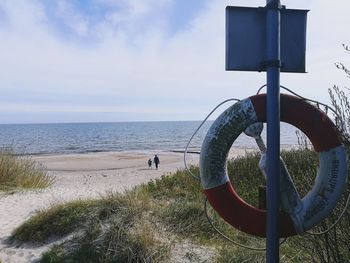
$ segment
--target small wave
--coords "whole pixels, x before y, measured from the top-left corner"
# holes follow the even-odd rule
[[[16,153],[24,155],[70,154],[81,153],[116,152],[131,151],[176,150],[183,151],[187,142],[195,130],[198,126],[198,122],[194,121],[183,122],[151,122],[109,123],[88,123],[50,124],[24,125],[19,124],[13,125],[0,125],[0,147],[5,147],[10,143]],[[295,136],[295,128],[286,127],[281,124],[281,145],[297,145],[297,140]],[[199,151],[206,133],[207,125],[203,129],[192,141],[188,151]],[[255,141],[245,136],[241,136],[234,142],[234,147],[249,148],[255,146]]]

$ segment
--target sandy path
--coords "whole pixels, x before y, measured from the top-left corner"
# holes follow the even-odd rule
[[[181,153],[162,152],[158,152],[161,161],[159,170],[152,169],[151,171],[147,166],[147,159],[153,157],[154,152],[145,153],[135,152],[125,152],[121,153],[105,153],[83,154],[40,156],[33,156],[34,159],[46,165],[51,174],[56,178],[55,183],[48,189],[37,191],[30,191],[8,195],[0,195],[0,258],[3,262],[20,263],[35,262],[47,247],[30,247],[22,246],[16,247],[3,243],[14,229],[38,211],[53,204],[76,199],[82,199],[98,197],[108,191],[121,191],[141,183],[160,177],[160,176],[184,167]],[[188,154],[190,162],[198,162],[198,155]]]

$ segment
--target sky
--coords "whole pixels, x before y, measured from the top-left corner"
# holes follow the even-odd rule
[[[266,73],[225,71],[225,9],[227,5],[256,7],[265,5],[266,1],[182,0],[0,0],[0,123],[37,123],[82,122],[197,120],[204,119],[211,109],[224,100],[230,98],[242,99],[253,95],[266,81]],[[306,74],[286,73],[281,74],[281,84],[306,97],[328,103],[328,89],[335,85],[343,88],[349,84],[349,79],[333,65],[337,62],[343,62],[346,66],[350,60],[350,54],[342,48],[342,44],[350,44],[349,29],[350,2],[346,0],[331,1],[321,0],[286,0],[281,3],[292,9],[309,9],[307,29]],[[218,110],[219,114],[225,107]]]

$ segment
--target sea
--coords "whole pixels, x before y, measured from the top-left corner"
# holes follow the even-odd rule
[[[44,124],[0,124],[0,148],[11,148],[18,154],[28,154],[32,155],[53,154],[87,153],[98,152],[149,151],[183,151],[189,140],[192,135],[201,123],[200,121],[163,121],[159,122],[119,122],[97,123],[66,123]],[[289,148],[297,145],[298,141],[295,133],[296,128],[283,122],[281,125],[281,148]],[[189,151],[200,151],[201,146],[206,133],[213,122],[208,120],[203,126],[196,135],[189,146]],[[234,142],[233,147],[244,148],[256,148],[255,140],[241,133],[238,139]],[[266,137],[266,126],[261,137]]]

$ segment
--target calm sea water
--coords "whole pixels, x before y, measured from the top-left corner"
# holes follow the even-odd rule
[[[199,121],[176,121],[172,122],[129,122],[107,123],[73,123],[51,124],[4,124],[0,125],[0,147],[13,147],[17,153],[30,154],[55,154],[99,152],[113,151],[156,150],[164,150],[168,151],[177,150],[183,150],[189,139],[200,123]],[[297,139],[295,135],[295,128],[285,124],[281,126],[281,142],[282,146],[297,145]],[[205,135],[212,122],[207,122],[194,139],[191,144],[190,150],[199,150]],[[242,134],[233,145],[235,147],[255,147],[255,140]]]

